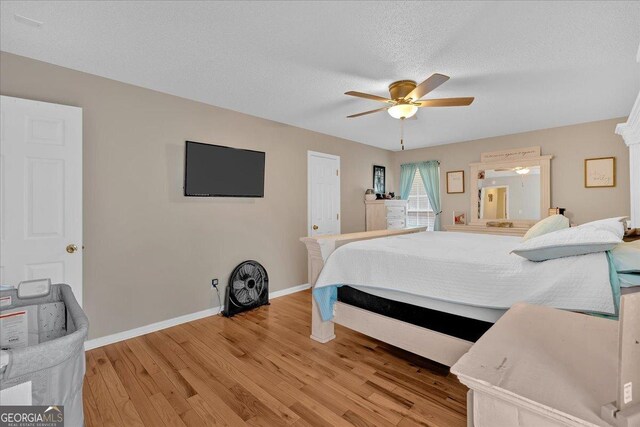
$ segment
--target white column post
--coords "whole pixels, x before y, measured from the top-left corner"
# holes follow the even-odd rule
[[[323,239],[308,237],[299,239],[306,245],[308,253],[308,281],[312,288],[312,293],[319,275],[324,266],[324,263],[328,257],[336,249],[336,241],[329,239]],[[333,321],[323,321],[317,304],[313,295],[312,298],[311,338],[321,343],[325,343],[335,338],[334,325]]]
[[[630,181],[631,227],[636,228],[640,228],[640,92],[626,123],[617,124],[616,133],[622,136],[626,145],[629,147],[630,169]],[[637,59],[640,63],[640,47],[639,49]]]
[[[630,115],[627,123],[618,124],[616,128],[616,133],[622,136],[626,145],[629,147],[630,184],[631,228],[640,228],[640,94]],[[635,112],[635,117],[632,116]]]

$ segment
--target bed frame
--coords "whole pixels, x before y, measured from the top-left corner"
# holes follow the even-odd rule
[[[312,315],[311,338],[322,343],[329,342],[335,338],[334,325],[338,324],[400,348],[448,366],[451,366],[472,347],[472,342],[418,326],[343,303],[339,301],[335,303],[334,312],[334,317],[332,321],[323,321],[314,298],[312,298]],[[385,237],[407,234],[425,231],[427,227],[417,227],[398,230],[384,230],[325,236],[306,237],[299,239],[307,246],[308,256],[308,277],[309,283],[313,289],[328,257],[340,246],[350,242]]]

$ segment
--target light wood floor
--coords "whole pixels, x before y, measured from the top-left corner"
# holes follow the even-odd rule
[[[341,327],[336,327],[337,340],[322,345],[310,339],[310,292],[302,292],[274,300],[271,305],[229,319],[214,316],[87,352],[87,372],[84,385],[84,409],[86,426],[206,426],[210,425],[295,426],[465,426],[465,408],[466,388],[442,366]]]

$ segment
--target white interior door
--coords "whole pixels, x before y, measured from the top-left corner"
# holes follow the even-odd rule
[[[309,151],[308,156],[308,231],[309,236],[331,234],[340,234],[340,160],[339,156]]]
[[[0,96],[0,283],[15,286],[22,280],[50,278],[53,283],[66,283],[70,285],[78,301],[82,305],[82,108]]]

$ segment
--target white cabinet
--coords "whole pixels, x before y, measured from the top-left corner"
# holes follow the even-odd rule
[[[623,353],[626,348],[633,349],[636,338],[619,338],[619,326],[624,330],[637,324],[636,311],[640,305],[640,297],[634,300],[633,294],[622,297],[620,322],[547,307],[517,303],[494,324],[451,369],[451,373],[471,389],[468,400],[468,425],[478,427],[511,427],[610,426],[608,422],[601,418],[601,407],[616,400],[617,384],[625,384],[627,380],[618,379],[618,366],[622,359],[634,369],[637,360],[631,352]],[[631,407],[628,416],[638,409]]]
[[[370,231],[388,229],[393,230],[407,228],[406,220],[407,214],[407,200],[375,200],[373,201],[365,201],[365,213],[366,231]]]
[[[384,203],[386,210],[386,228],[391,230],[395,229],[399,229],[406,228],[407,210],[408,202],[405,200],[385,200]]]

